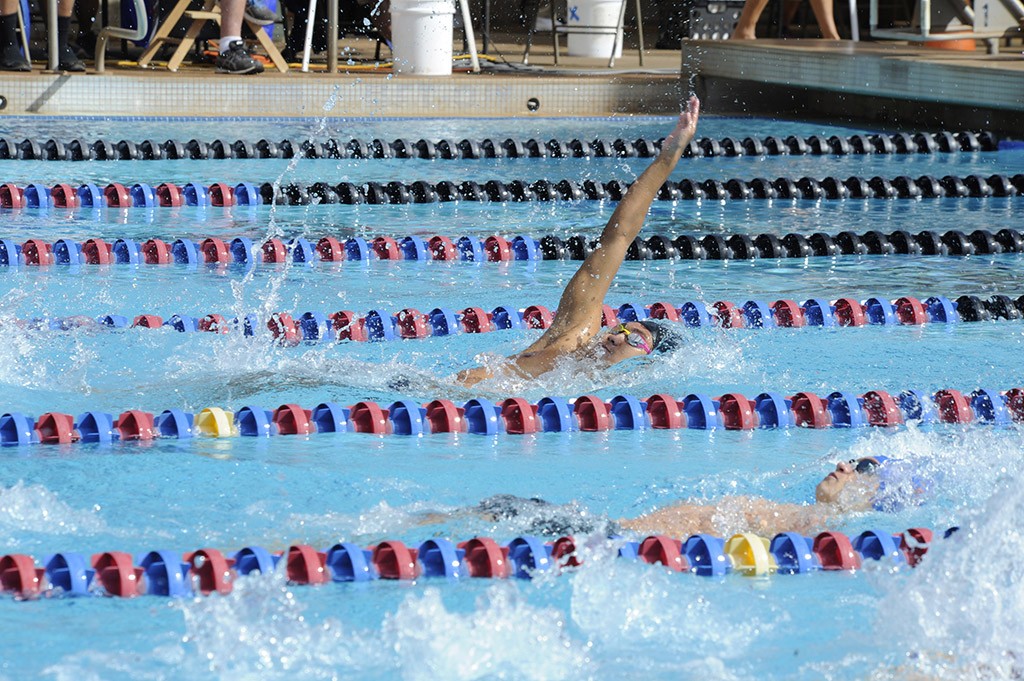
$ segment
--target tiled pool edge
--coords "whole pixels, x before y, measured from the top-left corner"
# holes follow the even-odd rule
[[[293,75],[289,76],[227,77],[210,74],[119,73],[76,75],[0,75],[0,93],[8,102],[1,116],[30,114],[55,115],[183,116],[206,117],[320,116],[328,110],[331,116],[375,117],[560,116],[629,114],[668,114],[678,111],[678,102],[687,86],[677,75],[621,74],[610,76],[480,76],[458,75],[442,78],[411,77]],[[536,111],[531,111],[531,98],[537,101]]]

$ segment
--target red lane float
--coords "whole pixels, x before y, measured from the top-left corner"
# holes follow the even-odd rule
[[[173,183],[162,183],[156,187],[156,194],[158,202],[161,207],[181,207],[184,202],[183,196],[180,187]]]
[[[156,264],[161,265],[173,263],[170,247],[163,241],[159,239],[150,239],[143,244],[142,249],[144,260],[146,264]]]
[[[211,185],[208,192],[211,205],[217,207],[230,207],[236,205],[236,200],[234,190],[224,182],[217,182]]]
[[[771,308],[775,316],[776,323],[779,327],[788,328],[800,328],[806,326],[806,320],[804,310],[795,301],[789,300],[778,300],[771,304]]]
[[[285,554],[287,580],[296,584],[313,585],[326,584],[331,580],[326,567],[326,553],[318,552],[309,545],[292,545]]]
[[[818,555],[824,570],[853,570],[860,569],[861,565],[860,555],[854,550],[848,536],[839,532],[822,532],[815,537],[813,544],[813,552]]]
[[[201,242],[200,247],[205,263],[226,264],[232,262],[232,258],[229,247],[221,239],[214,237],[209,237]]]
[[[523,314],[523,320],[527,327],[533,329],[546,329],[550,327],[554,317],[554,313],[544,306],[538,305],[532,305],[524,309]]]
[[[893,397],[885,391],[880,390],[867,392],[863,395],[864,403],[864,409],[868,417],[869,424],[873,426],[890,427],[902,424],[904,420],[902,413]]]
[[[186,553],[183,557],[185,561],[191,563],[191,571],[195,578],[196,590],[203,595],[208,595],[215,593],[226,595],[232,591],[235,574],[233,569],[234,561],[224,557],[222,553],[216,549],[206,548],[190,553]]]
[[[967,399],[961,392],[951,389],[939,390],[935,395],[935,402],[938,409],[940,421],[947,423],[969,423],[974,420],[974,413]]]
[[[371,247],[378,258],[382,260],[402,260],[402,255],[401,250],[398,244],[394,238],[385,236],[375,237],[371,243]]]
[[[341,262],[345,260],[345,250],[338,240],[332,237],[323,237],[317,242],[316,249],[317,253],[322,261],[329,262]]]
[[[113,551],[94,555],[91,562],[96,572],[95,579],[108,595],[120,597],[135,597],[145,592],[142,582],[144,570],[133,565],[132,555],[124,552]]]
[[[681,552],[681,542],[663,535],[654,535],[646,538],[641,542],[637,551],[638,557],[644,562],[651,564],[660,564],[675,572],[685,572],[689,570],[689,564]]]
[[[716,315],[720,326],[724,328],[743,328],[745,325],[744,316],[742,310],[729,301],[718,301],[712,304],[712,308],[716,311]]]
[[[126,441],[136,440],[141,441],[148,441],[154,439],[155,435],[153,414],[137,410],[129,410],[122,413],[114,423],[114,427],[118,430],[121,440]]]
[[[790,398],[792,404],[791,408],[795,418],[795,424],[802,427],[817,428],[826,428],[832,425],[831,415],[827,408],[827,401],[810,392],[798,392]]]
[[[416,549],[407,548],[400,540],[382,542],[373,548],[371,559],[381,579],[400,580],[413,580],[420,574]]]
[[[759,424],[754,402],[739,393],[728,393],[719,398],[720,405],[719,409],[722,415],[724,428],[728,430],[751,430],[757,428]]]
[[[464,409],[457,407],[451,400],[441,399],[436,399],[425,405],[426,411],[426,417],[432,433],[466,432],[466,423],[464,417]]]
[[[22,246],[22,256],[26,265],[45,266],[49,266],[54,264],[54,258],[51,244],[38,239],[28,239]]]
[[[272,421],[277,425],[279,435],[308,435],[316,432],[315,428],[311,421],[312,411],[303,409],[296,404],[285,404],[277,408],[273,414]]]
[[[666,394],[655,394],[647,399],[648,413],[652,428],[659,429],[680,429],[688,427],[683,404],[670,395]]]
[[[478,578],[496,578],[503,579],[510,576],[508,557],[508,547],[501,547],[493,539],[486,537],[478,537],[458,544],[458,548],[465,552],[463,560],[471,577]]]
[[[537,408],[522,398],[509,398],[501,402],[502,416],[505,422],[505,432],[512,434],[532,434],[540,431],[537,416]]]
[[[31,597],[39,594],[44,587],[43,581],[45,573],[44,569],[36,568],[33,557],[23,554],[9,554],[0,558],[0,591],[15,593],[22,597]]]

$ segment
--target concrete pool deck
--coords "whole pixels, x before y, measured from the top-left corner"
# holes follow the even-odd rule
[[[648,50],[641,69],[636,50],[627,48],[611,70],[605,60],[563,56],[556,68],[550,43],[543,39],[532,49],[529,67],[521,65],[522,47],[507,35],[494,41],[483,74],[457,72],[449,77],[396,76],[372,63],[373,44],[366,40],[346,40],[352,51],[342,58],[341,74],[268,71],[260,76],[215,75],[212,65],[185,65],[174,74],[158,63],[150,70],[108,58],[106,73],[54,74],[35,69],[32,74],[0,73],[0,126],[4,115],[191,117],[321,116],[329,106],[331,117],[417,117],[594,116],[672,113],[692,88],[705,98],[708,112],[855,120],[896,127],[992,129],[1006,133],[1020,130],[1024,114],[1024,61],[1019,46],[996,56],[978,52],[958,52],[890,42],[835,42],[808,40],[685,41],[681,50]]]

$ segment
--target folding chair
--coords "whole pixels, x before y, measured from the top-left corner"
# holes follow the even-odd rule
[[[628,0],[622,0],[616,26],[598,26],[573,23],[575,8],[571,0],[552,0],[552,24],[551,33],[555,65],[559,65],[559,45],[558,38],[560,34],[573,34],[610,35],[614,36],[608,67],[612,68],[620,47],[619,40],[624,28],[625,16]],[[522,63],[527,64],[541,2],[537,0],[532,3],[532,16],[528,20],[528,32]],[[635,0],[639,64],[644,66],[644,48],[642,14],[640,0]],[[568,21],[564,26],[557,21],[556,3],[566,5]]]
[[[178,0],[168,17],[153,37],[150,44],[140,57],[137,64],[141,67],[147,67],[164,43],[177,44],[177,48],[168,62],[168,71],[177,71],[189,50],[193,45],[203,27],[208,21],[212,21],[219,26],[221,14],[216,0],[205,0],[203,9],[198,11],[189,11],[191,0]],[[248,26],[279,72],[283,73],[288,71],[288,65],[282,56],[263,26],[245,18],[244,23]],[[193,20],[183,38],[175,38],[169,35],[183,16]]]

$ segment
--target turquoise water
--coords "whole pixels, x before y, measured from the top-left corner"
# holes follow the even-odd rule
[[[349,434],[16,448],[0,451],[0,553],[79,552],[220,549],[259,545],[278,551],[300,542],[324,549],[341,539],[368,546],[386,539],[470,538],[480,533],[504,543],[529,529],[529,519],[492,520],[461,511],[496,493],[538,496],[606,519],[632,517],[684,498],[732,510],[723,497],[750,494],[798,504],[811,500],[814,485],[839,460],[880,453],[909,461],[920,475],[941,481],[923,502],[890,514],[860,511],[835,520],[837,530],[964,527],[913,571],[869,563],[859,572],[710,580],[616,559],[600,535],[582,539],[585,564],[573,573],[533,580],[343,584],[295,588],[277,574],[239,580],[233,594],[199,599],[0,599],[0,678],[163,678],[173,675],[326,678],[615,678],[680,672],[705,678],[905,678],[913,671],[939,678],[1008,677],[1022,653],[1018,519],[1024,512],[1020,429],[945,425],[879,430],[663,431],[401,438]],[[0,410],[26,413],[221,408],[336,402],[523,397],[707,392],[797,391],[1010,388],[1024,386],[1022,321],[826,330],[686,330],[686,347],[656,363],[636,363],[593,374],[571,366],[532,382],[496,381],[468,391],[450,384],[454,371],[524,347],[538,332],[514,331],[388,343],[277,347],[262,338],[152,330],[29,330],[15,321],[40,316],[291,312],[544,304],[553,307],[578,262],[497,263],[371,262],[306,268],[59,267],[0,271]],[[136,238],[394,235],[597,234],[613,208],[609,203],[370,206],[3,212],[5,238]],[[1021,294],[1021,255],[970,257],[877,257],[737,262],[625,262],[607,303],[849,297]],[[2,181],[343,181],[490,178],[632,178],[642,159],[494,161],[3,162]],[[645,234],[1000,228],[1016,226],[1022,198],[900,201],[656,202]],[[1014,174],[1024,170],[1019,152],[933,156],[683,160],[674,177]],[[328,121],[323,137],[560,137],[655,137],[667,128],[666,118],[628,121],[492,122],[413,122]],[[5,136],[153,137],[224,138],[224,125],[51,120],[33,124],[17,118]],[[700,135],[851,134],[847,129],[708,117]],[[231,137],[300,137],[318,129],[315,122],[230,122]]]

